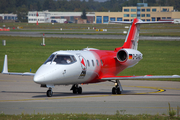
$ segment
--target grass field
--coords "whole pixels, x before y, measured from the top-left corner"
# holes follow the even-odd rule
[[[180,118],[180,117],[176,117],[172,116],[173,117],[158,115],[150,115],[144,114],[140,115],[136,115],[122,114],[117,112],[115,115],[104,115],[98,114],[100,115],[90,114],[33,114],[31,115],[27,114],[23,114],[23,113],[19,115],[10,115],[0,114],[0,119],[3,120],[179,120]]]
[[[91,39],[78,39],[56,38],[46,38],[46,46],[40,46],[41,42],[42,42],[42,38],[27,37],[15,37],[1,36],[1,40],[6,40],[7,46],[0,45],[0,69],[4,68],[3,67],[4,55],[7,54],[8,56],[8,68],[10,72],[29,72],[31,68],[31,70],[35,73],[39,66],[44,63],[47,58],[55,51],[62,50],[80,50],[87,47],[91,47],[103,50],[113,50],[117,47],[122,46],[125,40]],[[129,68],[119,74],[120,75],[157,75],[169,75],[180,74],[180,41],[145,41],[141,40],[139,43],[138,50],[142,52],[143,58],[138,64],[131,68]]]

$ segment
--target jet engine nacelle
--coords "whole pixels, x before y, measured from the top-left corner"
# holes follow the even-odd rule
[[[140,51],[132,49],[122,49],[118,51],[117,54],[117,60],[123,65],[127,66],[131,66],[136,64],[141,60],[143,55]]]

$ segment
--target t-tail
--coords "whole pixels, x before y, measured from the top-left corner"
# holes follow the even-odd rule
[[[118,23],[127,24],[131,24],[131,26],[130,27],[127,35],[123,46],[121,47],[115,48],[115,51],[119,51],[121,49],[132,49],[137,50],[138,46],[139,37],[140,27],[141,24],[145,24],[158,23],[172,23],[172,21],[145,21],[145,22],[139,19],[136,18],[132,21],[109,21],[112,23]]]

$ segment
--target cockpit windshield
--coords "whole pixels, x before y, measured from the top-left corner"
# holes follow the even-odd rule
[[[76,58],[72,55],[64,55],[52,54],[45,62],[44,64],[52,64],[50,63],[57,64],[71,64],[75,62],[76,62]]]

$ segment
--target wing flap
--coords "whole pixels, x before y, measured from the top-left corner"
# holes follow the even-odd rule
[[[171,78],[180,78],[180,76],[178,75],[169,75],[165,76],[167,75],[158,76],[147,75],[143,76],[116,76],[104,77],[100,79],[105,81],[110,80],[131,80],[146,79],[156,79]]]

